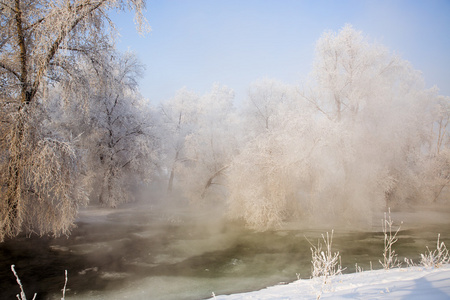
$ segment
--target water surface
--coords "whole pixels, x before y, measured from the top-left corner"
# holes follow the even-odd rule
[[[184,211],[169,214],[152,207],[130,207],[118,210],[109,210],[90,208],[83,210],[71,236],[54,239],[22,236],[15,240],[9,240],[0,245],[0,299],[14,299],[19,290],[9,266],[14,263],[30,300],[34,292],[38,293],[38,299],[60,299],[64,280],[64,269],[69,273],[67,299],[135,299],[139,297],[155,299],[199,299],[211,297],[212,291],[216,294],[226,294],[253,290],[294,281],[297,277],[310,278],[311,253],[309,241],[315,244],[325,229],[299,229],[291,225],[289,229],[267,232],[255,232],[242,228],[241,224],[223,222],[209,214],[194,214]],[[437,233],[441,233],[441,240],[450,243],[450,228],[439,212],[412,212],[395,215],[406,219],[395,247],[400,261],[405,257],[418,261],[426,246],[435,247]],[[332,249],[340,252],[345,272],[355,272],[355,264],[366,270],[381,268],[378,260],[382,258],[383,240],[380,223],[380,230],[366,231],[348,229],[335,229]]]

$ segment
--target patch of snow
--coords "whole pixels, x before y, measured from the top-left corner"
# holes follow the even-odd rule
[[[304,299],[325,299],[414,299],[450,299],[450,265],[446,265],[439,268],[432,268],[414,267],[403,269],[378,270],[335,276],[330,284],[322,285],[322,278],[316,278],[305,280],[299,280],[286,285],[279,285],[252,292],[228,295],[217,295],[210,299],[225,300],[231,300],[256,299],[260,300],[269,299],[273,300]]]

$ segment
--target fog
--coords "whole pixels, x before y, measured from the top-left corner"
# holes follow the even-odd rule
[[[208,94],[200,95],[182,88],[173,98],[160,104],[163,123],[168,124],[161,140],[167,162],[166,173],[170,173],[169,190],[175,189],[191,203],[215,203],[223,208],[225,217],[244,221],[247,227],[259,231],[281,228],[286,221],[301,221],[319,225],[325,220],[335,226],[341,225],[371,227],[374,214],[391,209],[409,209],[415,206],[448,204],[449,162],[448,138],[449,98],[438,94],[438,89],[425,89],[422,76],[409,63],[380,45],[372,42],[362,33],[347,25],[337,33],[327,32],[318,40],[313,68],[308,80],[301,85],[289,85],[274,79],[258,79],[250,86],[247,99],[236,107],[233,103],[233,94],[230,88],[216,84]]]

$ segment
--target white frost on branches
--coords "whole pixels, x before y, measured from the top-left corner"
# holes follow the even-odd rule
[[[322,35],[316,45],[316,57],[309,82],[302,88],[289,86],[273,80],[260,80],[251,86],[247,101],[243,105],[242,124],[246,132],[244,141],[227,171],[227,178],[229,215],[233,218],[243,219],[249,227],[259,230],[274,228],[291,219],[306,219],[309,223],[324,219],[347,224],[364,224],[371,227],[372,213],[407,204],[436,202],[449,183],[448,120],[445,98],[438,95],[436,89],[425,89],[423,80],[418,72],[408,63],[378,44],[372,43],[360,32],[346,24],[338,33],[328,32]]]
[[[332,243],[334,231],[332,231],[330,236],[327,231],[326,238],[322,233],[322,239],[326,248],[324,251],[322,244],[319,239],[317,246],[311,245],[312,262],[312,277],[323,277],[325,283],[329,277],[331,277],[342,274],[343,269],[342,269],[339,252],[332,252]]]
[[[382,221],[382,226],[384,237],[383,261],[379,260],[380,263],[386,271],[387,270],[401,266],[401,262],[397,260],[397,255],[394,251],[393,246],[398,240],[397,235],[401,228],[400,225],[393,233],[393,225],[394,223],[392,219],[391,220],[390,207],[388,210],[388,214],[384,213],[384,218]]]
[[[83,61],[98,66],[97,54],[112,48],[112,43],[114,36],[114,26],[106,15],[108,10],[129,8],[135,11],[138,28],[145,31],[147,27],[142,14],[145,4],[143,0],[103,0],[99,1],[87,0],[62,0],[54,1],[6,0],[0,2],[0,22],[2,26],[2,33],[0,37],[0,107],[0,169],[1,173],[0,230],[0,241],[7,237],[13,237],[23,231],[57,235],[69,233],[79,206],[85,204],[87,199],[83,186],[83,175],[85,171],[76,140],[72,138],[71,129],[60,123],[52,110],[50,98],[55,86],[62,87],[61,100],[81,109],[76,114],[84,113],[90,96],[88,78],[83,69]]]
[[[440,242],[440,234],[438,234],[437,242],[436,245],[436,249],[432,251],[427,247],[427,251],[423,254],[421,254],[421,258],[420,262],[421,266],[438,268],[445,264],[446,264],[450,263],[450,258],[449,251],[446,247],[445,243],[444,242]]]

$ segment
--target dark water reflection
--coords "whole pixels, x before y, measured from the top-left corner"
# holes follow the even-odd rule
[[[23,237],[0,244],[0,299],[15,299],[15,295],[20,292],[9,265],[14,264],[30,300],[34,292],[38,293],[37,299],[60,299],[64,280],[64,270],[68,270],[69,278],[66,299],[133,299],[139,296],[149,299],[198,299],[210,297],[212,290],[217,294],[230,293],[258,289],[283,282],[289,282],[297,279],[297,272],[303,278],[310,278],[310,246],[305,237],[316,243],[323,230],[286,230],[258,233],[242,229],[241,224],[226,224],[207,215],[198,215],[189,218],[183,213],[167,215],[155,209],[132,208],[108,211],[90,208],[83,212],[75,230],[69,238]],[[382,232],[368,232],[336,230],[334,235],[333,249],[340,252],[346,272],[354,272],[356,263],[365,270],[369,270],[371,261],[374,269],[380,268],[378,261],[381,257],[383,245]],[[430,223],[407,227],[411,229],[401,230],[395,249],[402,261],[404,256],[418,261],[426,246],[435,247],[437,233],[441,233],[441,240],[450,244],[450,229],[447,223]]]

